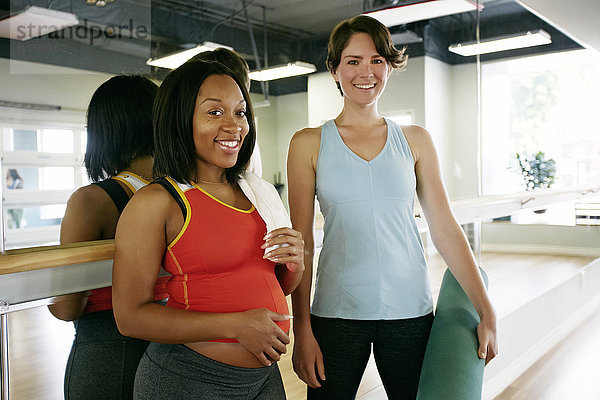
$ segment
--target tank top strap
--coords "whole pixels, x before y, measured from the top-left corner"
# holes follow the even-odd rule
[[[165,188],[168,192],[173,198],[176,202],[181,210],[184,220],[187,218],[188,213],[189,205],[184,193],[193,187],[192,185],[181,183],[178,182],[169,177],[161,177],[154,180],[151,184],[158,184]]]
[[[391,135],[389,142],[408,158],[414,161],[411,149],[405,136],[401,126],[397,123],[390,119],[384,116],[384,118],[388,127],[388,134]]]
[[[113,179],[107,179],[102,181],[93,183],[103,189],[109,196],[117,208],[120,214],[122,212],[129,200],[128,194],[124,188],[117,182]]]
[[[129,171],[123,171],[111,179],[119,181],[123,183],[134,193],[143,187],[150,183],[140,176],[136,174]]]

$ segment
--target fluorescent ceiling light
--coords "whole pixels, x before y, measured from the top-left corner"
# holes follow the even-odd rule
[[[457,54],[464,56],[471,56],[479,54],[483,54],[508,50],[542,45],[551,43],[551,36],[542,29],[533,31],[482,40],[479,43],[475,42],[471,42],[456,44],[449,46],[448,50]]]
[[[48,34],[55,31],[59,31],[70,26],[77,25],[79,22],[77,16],[71,13],[34,6],[30,6],[20,13],[4,19],[0,21],[0,37],[8,38],[23,41]]]
[[[260,70],[252,71],[249,75],[252,80],[259,81],[266,81],[307,74],[311,73],[316,71],[316,67],[312,64],[304,62],[296,61],[296,62],[270,67]]]
[[[226,48],[233,51],[233,48],[228,46],[212,42],[205,41],[205,42],[195,47],[177,52],[161,57],[151,58],[145,63],[148,65],[170,69],[175,69],[187,61],[192,57],[204,51],[212,51],[219,47]]]
[[[464,12],[473,11],[477,9],[477,4],[470,0],[430,0],[422,2],[411,4],[370,12],[365,14],[376,19],[388,27],[418,21],[430,19],[448,15],[456,14]]]

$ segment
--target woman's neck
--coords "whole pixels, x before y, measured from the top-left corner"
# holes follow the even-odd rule
[[[153,156],[145,156],[143,157],[138,157],[133,160],[128,167],[127,170],[149,181],[153,180],[152,166],[153,164]]]
[[[223,183],[227,181],[226,176],[226,171],[225,169],[203,161],[201,160],[197,160],[197,164],[196,175],[193,180],[197,182],[212,183]]]
[[[379,115],[376,102],[368,105],[358,105],[348,101],[344,101],[344,106],[341,112],[335,120],[337,125],[342,126],[372,126],[382,124],[382,117]]]

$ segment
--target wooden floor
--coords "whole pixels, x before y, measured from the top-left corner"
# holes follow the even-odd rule
[[[9,317],[11,385],[11,400],[62,400],[62,386],[64,367],[73,336],[73,324],[55,320],[43,306],[42,308],[12,313]],[[503,400],[571,399],[584,400],[600,399],[600,373],[595,361],[600,359],[600,314],[578,329],[563,343],[537,363],[496,399]],[[493,253],[483,253],[480,264],[486,269],[490,279],[490,295],[500,317],[566,279],[591,260],[583,257]],[[291,347],[280,363],[280,367],[289,400],[305,399],[305,386],[294,374],[291,364]],[[375,367],[372,363],[366,371],[358,396],[364,400],[381,400],[385,399]],[[429,262],[433,292],[436,299],[445,266],[440,257],[430,257]]]
[[[596,400],[600,399],[600,369],[598,365],[600,358],[600,312],[596,312],[594,316],[581,325],[547,354],[538,361],[498,396],[494,400]]]

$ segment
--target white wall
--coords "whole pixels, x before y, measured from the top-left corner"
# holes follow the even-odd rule
[[[475,197],[478,193],[478,135],[477,102],[477,81],[476,66],[471,64],[453,66],[451,77],[452,81],[451,92],[452,113],[451,124],[451,136],[448,150],[450,155],[448,159],[450,172],[445,175],[447,187],[450,197],[454,199]]]
[[[256,126],[257,130],[257,141],[260,151],[262,163],[262,177],[268,181],[273,183],[273,175],[278,169],[277,152],[278,152],[276,135],[277,129],[276,113],[277,101],[277,97],[270,97],[269,101],[271,105],[266,107],[254,108],[254,111],[257,122]],[[256,94],[251,94],[251,101],[256,104],[264,101],[264,96]]]
[[[291,138],[295,132],[308,126],[308,94],[305,92],[286,95],[278,97],[278,104],[276,112],[277,118],[277,131],[278,151],[277,155],[279,171],[281,171],[282,181],[285,185],[281,194],[283,202],[287,207],[287,156],[289,145]]]
[[[425,61],[424,67],[425,117],[424,127],[430,132],[434,141],[439,156],[442,175],[444,181],[450,181],[452,172],[452,157],[450,144],[452,143],[453,135],[451,119],[453,114],[452,111],[452,68],[451,66],[431,57],[424,57]]]
[[[290,140],[294,133],[308,125],[308,101],[307,92],[278,96],[270,96],[271,106],[254,109],[258,120],[258,140],[261,153],[263,172],[263,178],[273,183],[275,175],[281,178],[281,182],[285,185],[282,194],[283,201],[287,206],[287,187],[286,168],[287,154]],[[252,94],[252,102],[261,101],[262,97]]]
[[[112,75],[35,63],[0,58],[0,86],[2,90],[0,94],[0,100],[16,102],[52,105],[60,106],[62,111],[34,111],[5,107],[0,107],[0,121],[8,122],[43,121],[52,124],[53,121],[68,122],[79,125],[85,125],[85,111],[93,93],[100,84],[109,79]]]

